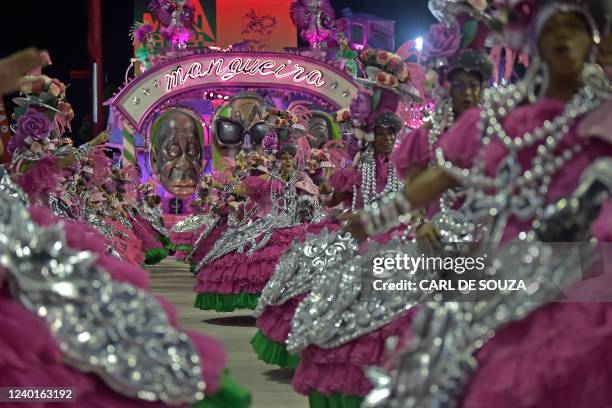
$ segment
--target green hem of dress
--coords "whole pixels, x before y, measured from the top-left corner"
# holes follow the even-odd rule
[[[250,343],[253,349],[259,359],[268,364],[278,366],[282,368],[296,369],[299,363],[299,356],[288,353],[285,345],[270,339],[259,330],[250,341]]]
[[[168,251],[164,248],[153,248],[145,251],[145,256],[144,265],[154,265],[160,262],[165,259],[168,255]]]
[[[205,397],[202,401],[192,404],[192,408],[246,408],[250,406],[251,402],[251,394],[235,382],[229,375],[226,370],[222,375],[219,387],[216,393]]]
[[[360,408],[363,401],[363,397],[336,393],[326,396],[318,392],[314,391],[309,395],[309,408]]]
[[[211,293],[203,293],[197,295],[194,303],[194,307],[204,310],[212,310],[218,312],[231,312],[237,309],[249,309],[253,310],[256,308],[260,294],[254,293],[225,294]]]

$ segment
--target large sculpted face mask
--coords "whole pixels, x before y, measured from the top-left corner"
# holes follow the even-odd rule
[[[158,135],[152,135],[151,162],[154,172],[166,190],[178,198],[187,198],[195,192],[198,182],[198,178],[202,168],[202,147],[195,119],[186,113],[178,111],[172,113],[165,117],[159,127]]]
[[[309,133],[316,138],[308,140],[312,148],[320,148],[327,142],[331,139],[331,131],[330,127],[326,118],[321,115],[317,115],[313,114],[310,119],[309,124]]]
[[[263,116],[265,109],[265,105],[260,99],[252,97],[246,97],[242,98],[238,97],[230,103],[231,114],[231,118],[220,117],[215,120],[215,137],[217,145],[234,150],[240,149],[248,151],[254,149],[259,146],[268,130],[267,124],[263,120]]]

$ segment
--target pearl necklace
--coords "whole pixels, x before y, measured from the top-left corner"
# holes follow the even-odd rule
[[[377,181],[376,179],[377,167],[373,149],[369,148],[364,154],[357,165],[358,170],[361,172],[361,192],[364,207],[393,192],[400,191],[405,187],[400,180],[396,169],[393,164],[389,164],[389,169],[387,183],[383,191],[377,194]],[[357,210],[357,197],[359,190],[358,186],[354,184],[353,189],[352,205],[351,208],[353,212]]]
[[[435,161],[434,150],[440,135],[454,124],[454,113],[449,99],[446,99],[436,106],[436,109],[432,118],[432,127],[428,134],[428,139],[429,151],[432,157],[432,165]]]
[[[537,215],[532,225],[535,229],[540,225],[538,220],[554,175],[570,160],[582,152],[582,145],[577,145],[566,149],[558,155],[554,153],[576,118],[600,105],[601,101],[588,86],[583,88],[567,103],[563,112],[552,121],[545,121],[543,126],[525,134],[523,138],[512,138],[502,128],[499,119],[506,116],[526,96],[525,87],[512,85],[499,91],[487,90],[484,96],[484,107],[481,113],[481,128],[483,135],[479,152],[471,169],[458,168],[445,159],[443,152],[439,147],[436,151],[436,157],[439,165],[462,184],[472,189],[474,204],[479,202],[485,205],[479,210],[485,210],[492,216],[498,215],[499,210],[511,213],[524,220]],[[485,167],[484,147],[490,144],[492,138],[497,138],[511,152],[498,169],[496,177],[485,176]],[[530,169],[523,170],[518,163],[516,158],[518,151],[540,143]],[[533,236],[532,231],[520,235],[524,240],[527,235]],[[508,207],[496,208],[504,205]]]

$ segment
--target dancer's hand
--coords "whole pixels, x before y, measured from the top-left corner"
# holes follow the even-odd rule
[[[343,228],[347,232],[351,234],[355,240],[359,242],[363,242],[367,240],[368,236],[362,224],[360,212],[351,213],[351,214]]]
[[[424,251],[431,253],[433,249],[434,249],[440,246],[440,236],[439,232],[435,226],[429,222],[425,222],[418,227],[416,231],[416,238],[418,246]]]
[[[103,144],[104,144],[109,140],[109,136],[108,131],[105,130],[97,136],[92,140],[88,143],[92,146],[97,146]]]
[[[0,60],[0,95],[8,94],[19,89],[22,77],[32,70],[47,65],[47,60],[41,52],[35,48],[27,48]]]

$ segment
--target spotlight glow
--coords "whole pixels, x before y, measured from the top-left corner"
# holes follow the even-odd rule
[[[423,37],[417,37],[415,41],[415,48],[420,51],[422,50],[423,46]]]

